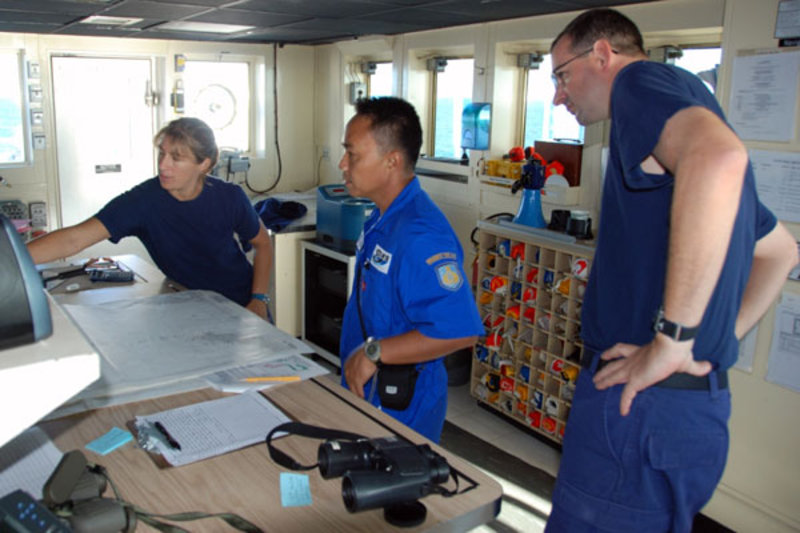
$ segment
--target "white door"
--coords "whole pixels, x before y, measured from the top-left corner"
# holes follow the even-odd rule
[[[79,223],[94,215],[112,198],[156,174],[156,166],[152,140],[155,133],[155,110],[148,96],[153,85],[151,74],[154,70],[150,59],[82,57],[78,56],[53,56],[52,63],[61,222],[62,227]],[[137,238],[125,238],[116,246],[105,240],[81,253],[81,257],[113,255],[133,253],[149,260],[149,256]]]

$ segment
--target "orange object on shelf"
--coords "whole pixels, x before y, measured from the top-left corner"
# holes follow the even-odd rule
[[[515,146],[509,150],[509,156],[512,162],[518,162],[525,161],[526,158],[524,149],[520,146]]]
[[[564,165],[556,160],[554,160],[546,164],[545,169],[545,176],[548,177],[554,174],[563,175],[564,171]]]

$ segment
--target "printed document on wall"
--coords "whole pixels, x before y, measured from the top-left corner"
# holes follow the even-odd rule
[[[758,326],[755,326],[742,338],[739,344],[739,354],[734,367],[748,373],[752,373],[756,348],[756,344],[758,333]]]
[[[756,186],[760,201],[770,209],[781,220],[792,222],[800,222],[800,153],[770,151],[760,150],[750,150],[749,154],[755,177]]]
[[[796,129],[796,105],[798,94],[798,73],[800,69],[800,52],[768,50],[742,53],[734,59],[731,96],[728,117],[733,128],[742,139],[781,142],[788,142],[793,140]]]
[[[767,371],[767,380],[794,390],[800,392],[800,296],[784,292],[776,309],[772,342]]]

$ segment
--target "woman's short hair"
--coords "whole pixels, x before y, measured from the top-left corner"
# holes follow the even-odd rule
[[[174,142],[178,142],[186,146],[196,158],[197,164],[208,158],[211,162],[210,168],[215,168],[218,158],[218,149],[213,132],[207,124],[199,119],[191,117],[183,117],[170,122],[159,131],[154,138],[155,147],[159,145],[166,136]]]

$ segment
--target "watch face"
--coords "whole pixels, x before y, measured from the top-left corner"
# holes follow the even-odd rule
[[[374,362],[379,358],[380,354],[380,346],[377,341],[371,340],[366,343],[365,349],[365,353],[368,359]]]

